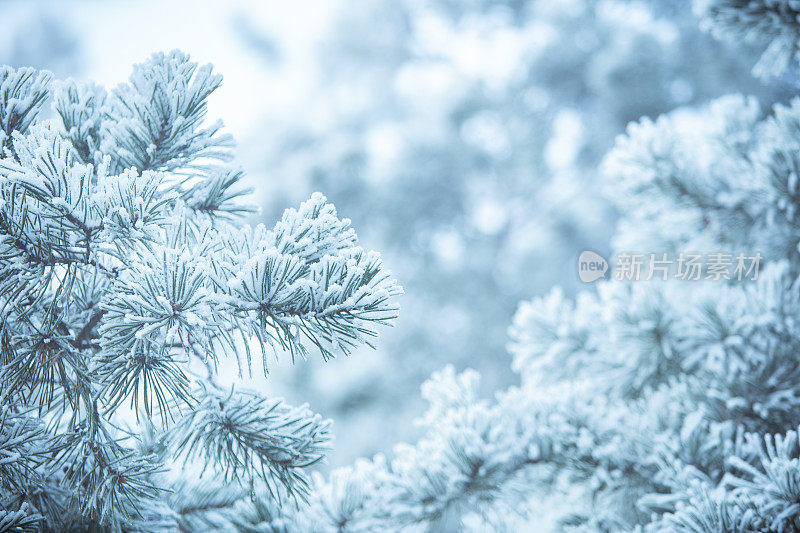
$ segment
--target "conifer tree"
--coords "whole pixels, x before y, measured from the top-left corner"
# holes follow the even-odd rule
[[[268,356],[284,353],[303,358],[318,351],[326,359],[371,342],[377,325],[387,324],[396,316],[399,285],[382,266],[378,253],[360,249],[354,230],[319,193],[283,215],[273,228],[245,226],[244,219],[251,211],[240,169],[230,166],[232,140],[219,123],[206,124],[207,97],[220,86],[221,77],[178,51],[157,54],[135,67],[129,81],[112,90],[72,80],[57,83],[48,72],[0,67],[0,522],[0,531],[203,531],[210,525],[205,514],[258,494],[272,505],[291,507],[308,496],[308,468],[320,461],[331,443],[330,424],[304,406],[294,407],[264,393],[220,382],[216,375],[220,365],[238,365],[240,374],[267,371]],[[38,119],[48,100],[52,100],[53,120]]]

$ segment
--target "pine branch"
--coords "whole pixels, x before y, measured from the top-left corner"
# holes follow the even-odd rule
[[[261,487],[279,497],[304,498],[310,485],[304,470],[322,460],[330,442],[329,425],[304,407],[296,408],[243,391],[220,396],[214,374],[222,357],[240,359],[253,337],[270,349],[305,353],[316,345],[327,355],[335,348],[350,349],[375,334],[364,323],[385,324],[396,315],[399,287],[381,267],[377,254],[355,248],[355,234],[321,195],[285,217],[274,233],[242,227],[242,216],[253,212],[240,185],[243,172],[219,165],[229,157],[230,137],[220,133],[220,124],[204,127],[207,97],[222,83],[209,66],[199,67],[184,54],[172,51],[136,66],[129,82],[108,94],[101,88],[69,81],[54,86],[55,120],[36,123],[36,114],[49,93],[50,75],[27,69],[0,68],[0,219],[0,402],[0,525],[22,529],[168,530],[218,523],[250,488]],[[228,483],[237,498],[181,504],[165,495],[171,486],[162,469],[177,459],[201,465],[212,477]],[[289,298],[268,303],[233,289],[222,279],[257,271],[259,281]],[[137,422],[150,429],[156,417],[162,422],[159,437],[143,435],[120,407],[128,400]],[[275,255],[298,268],[292,277],[272,268]],[[204,364],[209,376],[197,376],[192,365]]]

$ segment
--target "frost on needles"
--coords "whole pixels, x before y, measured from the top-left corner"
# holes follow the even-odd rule
[[[296,209],[289,209],[272,229],[245,226],[242,219],[253,211],[240,184],[243,172],[228,165],[232,142],[219,123],[206,125],[207,97],[221,84],[221,77],[179,52],[155,55],[135,68],[129,81],[112,90],[71,80],[56,83],[47,72],[0,67],[0,420],[0,530],[206,530],[205,513],[258,495],[274,505],[293,506],[308,496],[308,468],[322,459],[331,442],[330,424],[304,406],[293,407],[259,392],[221,385],[216,378],[219,365],[238,364],[241,372],[266,371],[267,355],[284,352],[303,357],[318,351],[326,359],[372,341],[376,326],[390,323],[397,316],[399,285],[382,266],[378,253],[361,249],[347,219],[342,219],[319,193]],[[49,98],[56,118],[44,121],[36,118]]]
[[[762,78],[784,75],[788,70],[797,76],[797,63],[800,58],[800,3],[796,0],[695,0],[696,9],[704,18],[704,23],[715,35],[735,39],[740,39],[757,46],[764,50],[761,58],[755,66],[753,73]]]

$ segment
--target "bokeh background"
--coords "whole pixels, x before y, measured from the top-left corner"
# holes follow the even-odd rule
[[[379,250],[405,288],[400,319],[378,339],[376,350],[363,349],[348,358],[324,363],[318,358],[292,364],[287,356],[272,364],[269,379],[252,382],[295,403],[308,402],[315,411],[335,420],[336,447],[327,464],[336,466],[416,438],[414,420],[422,411],[417,389],[430,373],[448,364],[479,369],[486,392],[513,384],[505,333],[518,303],[560,284],[568,294],[580,288],[574,265],[581,250],[607,251],[617,216],[599,189],[598,163],[629,121],[660,114],[682,105],[698,105],[731,91],[756,94],[765,106],[788,98],[790,86],[778,79],[765,86],[749,74],[757,55],[716,41],[700,27],[689,0],[635,1],[613,0],[472,0],[114,1],[45,2],[0,0],[0,63],[49,69],[59,77],[86,78],[111,86],[126,79],[133,64],[155,52],[180,48],[225,76],[223,86],[210,100],[210,118],[221,118],[238,142],[237,155],[263,211],[251,221],[271,224],[286,207],[295,206],[315,191],[322,191],[354,225],[364,247]]]

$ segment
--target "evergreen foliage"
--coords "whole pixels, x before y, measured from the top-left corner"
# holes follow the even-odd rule
[[[715,34],[755,43],[765,49],[760,60],[754,69],[754,73],[760,77],[777,76],[789,70],[797,72],[797,62],[800,57],[800,4],[795,0],[697,0],[698,10],[707,17],[707,24]]]
[[[765,109],[753,98],[735,95],[632,123],[604,161],[605,189],[621,216],[613,244],[614,253],[739,253],[761,257],[758,279],[604,281],[572,298],[558,288],[520,305],[510,329],[509,349],[520,383],[485,399],[479,392],[480,374],[448,366],[423,384],[422,439],[325,475],[309,472],[331,446],[330,423],[304,407],[218,380],[221,365],[236,364],[241,374],[268,370],[269,354],[327,359],[371,344],[376,328],[395,319],[400,288],[374,253],[360,248],[354,231],[320,193],[285,213],[272,229],[243,223],[250,212],[240,170],[230,165],[232,141],[219,124],[206,125],[207,100],[222,79],[177,51],[138,64],[128,82],[111,91],[74,81],[54,82],[46,72],[2,67],[0,75],[0,531],[166,531],[321,532],[523,530],[539,522],[540,504],[549,505],[560,529],[573,531],[688,532],[791,532],[800,530],[800,264],[798,169],[800,165],[800,99]],[[796,68],[798,42],[796,1],[705,2],[704,12],[715,33],[743,36],[768,46],[756,71],[775,74]],[[37,119],[51,97],[55,119]],[[524,12],[513,8],[514,25]]]
[[[265,372],[269,353],[306,357],[317,350],[327,359],[372,341],[376,325],[388,324],[396,315],[399,286],[382,266],[379,254],[361,249],[347,219],[341,219],[322,195],[316,193],[298,209],[288,209],[273,229],[243,224],[250,212],[240,170],[228,166],[232,142],[219,123],[205,126],[208,96],[221,84],[221,77],[177,50],[136,65],[129,81],[110,91],[72,80],[53,82],[48,72],[0,67],[0,452],[0,530],[107,531],[205,530],[207,512],[262,493],[288,507],[308,497],[308,469],[323,458],[331,440],[330,424],[304,406],[292,407],[261,392],[223,386],[216,380],[218,364],[238,364],[240,373],[252,371],[252,357],[259,354]],[[53,120],[36,120],[50,96],[55,111]]]

